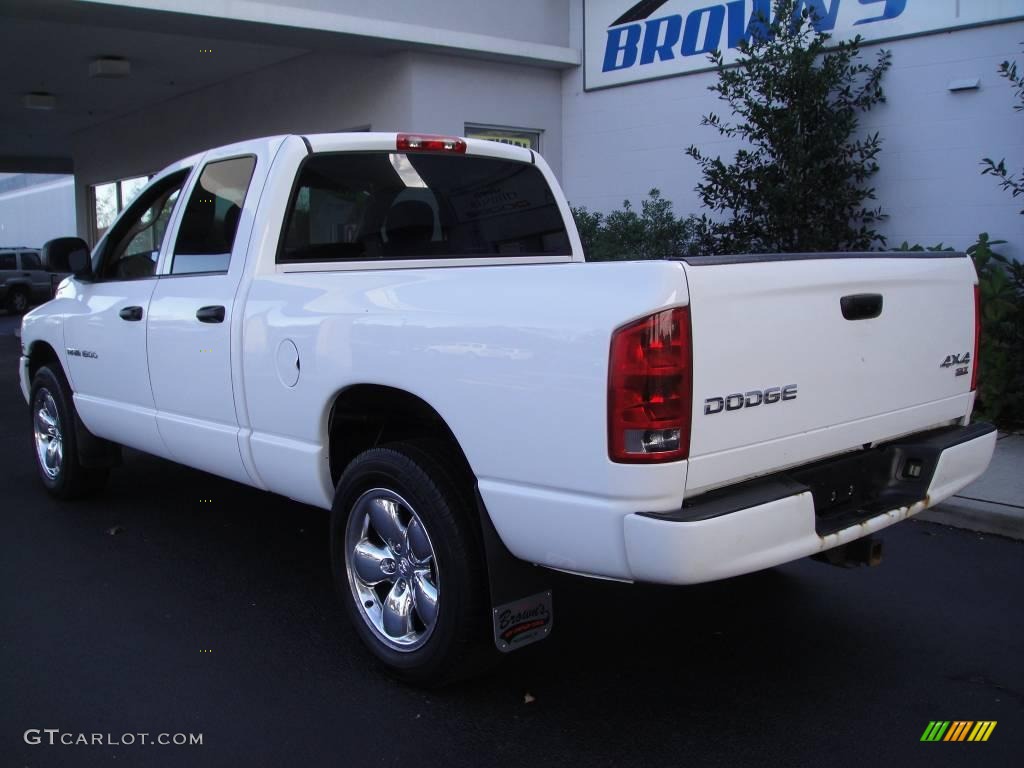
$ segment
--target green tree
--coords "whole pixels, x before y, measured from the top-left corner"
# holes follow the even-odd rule
[[[701,120],[725,137],[744,142],[730,163],[709,155],[692,145],[685,152],[699,164],[704,179],[696,188],[705,207],[718,214],[716,218],[702,217],[703,240],[721,252],[762,251],[802,252],[869,248],[886,242],[872,227],[885,217],[879,207],[869,208],[864,201],[875,200],[875,191],[867,182],[880,169],[876,160],[882,144],[877,132],[860,138],[860,115],[884,100],[881,82],[891,63],[891,53],[880,50],[873,64],[861,62],[860,37],[835,44],[807,3],[799,0],[774,0],[772,20],[760,16],[751,22],[746,40],[740,42],[738,63],[726,66],[720,51],[709,56],[718,69],[718,80],[708,88],[730,107],[732,118],[710,113]]]
[[[1018,177],[1007,170],[1004,158],[997,163],[990,158],[982,159],[982,175],[991,175],[999,179],[1000,186],[1011,193],[1014,198],[1024,195],[1024,172]],[[1007,79],[1015,93],[1018,103],[1013,106],[1016,111],[1024,111],[1024,76],[1018,73],[1016,62],[1007,61],[1000,63],[999,74]],[[1024,208],[1020,212],[1024,216]]]
[[[594,261],[647,259],[662,259],[694,253],[697,220],[694,216],[676,217],[671,201],[663,197],[657,188],[652,188],[641,204],[639,214],[628,200],[624,200],[621,208],[606,215],[590,211],[585,207],[573,207],[572,211],[587,258]]]
[[[597,212],[591,212],[584,206],[570,208],[579,234],[585,255],[588,259],[592,259],[602,235],[604,214]]]

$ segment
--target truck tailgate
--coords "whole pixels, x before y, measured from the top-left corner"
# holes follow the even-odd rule
[[[690,293],[693,353],[693,416],[687,494],[694,493],[962,418],[969,411],[974,350],[974,267],[962,253],[914,254],[847,254],[690,259],[684,264]]]

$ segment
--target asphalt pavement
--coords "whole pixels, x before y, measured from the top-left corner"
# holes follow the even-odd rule
[[[0,316],[0,675],[0,764],[14,766],[536,766],[1019,766],[1024,746],[1024,542],[912,520],[884,532],[885,556],[880,567],[845,570],[806,560],[742,578],[684,589],[629,585],[555,577],[555,625],[551,639],[515,654],[485,678],[429,693],[391,681],[372,663],[342,613],[330,582],[325,512],[131,451],[103,496],[67,505],[50,500],[35,476],[26,408],[17,389],[15,320]],[[44,728],[77,735],[201,734],[203,745],[48,745]],[[921,743],[921,735],[932,720],[997,721],[987,743]],[[25,743],[28,730],[39,730],[41,744]]]

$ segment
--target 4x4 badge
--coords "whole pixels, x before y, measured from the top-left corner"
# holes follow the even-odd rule
[[[943,362],[940,364],[940,368],[947,368],[956,366],[969,364],[971,360],[971,356],[969,352],[966,353],[947,355]]]

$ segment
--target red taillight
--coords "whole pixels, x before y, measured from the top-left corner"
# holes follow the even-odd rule
[[[618,329],[613,333],[610,356],[608,406],[609,456],[615,462],[664,462],[687,458],[689,450],[692,394],[690,312],[686,307],[663,311]]]
[[[981,324],[980,289],[980,285],[974,284],[974,305],[975,313],[974,336],[974,345],[971,363],[972,367],[971,380],[971,391],[976,391],[978,383]]]
[[[465,154],[467,147],[466,143],[462,138],[425,134],[409,134],[399,133],[397,137],[396,146],[399,151],[435,151],[461,153]]]

